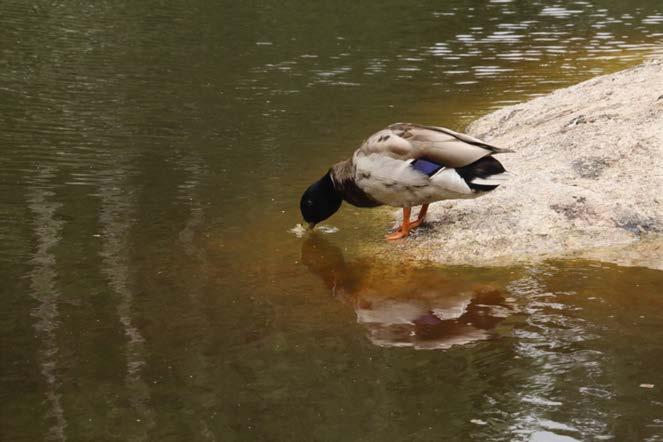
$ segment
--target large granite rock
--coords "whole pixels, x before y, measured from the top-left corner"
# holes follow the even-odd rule
[[[493,112],[470,125],[467,132],[496,145],[514,149],[517,153],[498,155],[499,160],[517,177],[492,193],[474,200],[442,202],[432,205],[429,217],[431,229],[421,231],[402,245],[403,251],[417,258],[456,264],[502,264],[553,257],[579,256],[627,264],[663,268],[663,59],[654,59],[634,68],[593,79],[530,101]]]

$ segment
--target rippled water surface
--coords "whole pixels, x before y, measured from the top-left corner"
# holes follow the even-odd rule
[[[90,2],[9,0],[0,4],[0,296],[0,441],[62,440],[663,440],[663,275],[659,271],[566,261],[528,267],[488,269],[434,266],[363,255],[366,244],[380,244],[391,219],[386,211],[345,208],[318,233],[297,235],[299,193],[334,162],[346,157],[365,135],[399,119],[459,128],[490,110],[634,64],[662,47],[663,7],[658,0],[514,1],[325,2]]]

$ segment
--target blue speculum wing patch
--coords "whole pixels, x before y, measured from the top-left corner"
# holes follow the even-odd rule
[[[429,177],[433,175],[438,171],[443,168],[443,166],[433,162],[423,159],[417,159],[410,164],[412,168],[425,174]]]

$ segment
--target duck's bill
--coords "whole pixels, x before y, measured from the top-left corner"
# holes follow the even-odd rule
[[[313,230],[316,224],[317,223],[311,222],[309,222],[308,225],[308,230]]]

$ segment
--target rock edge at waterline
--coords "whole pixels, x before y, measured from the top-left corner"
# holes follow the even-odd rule
[[[557,257],[580,257],[663,269],[663,59],[657,58],[631,69],[599,77],[527,102],[501,109],[481,118],[469,126],[468,133],[498,146],[512,148],[516,153],[497,156],[507,169],[517,175],[514,179],[491,193],[475,200],[446,201],[432,205],[428,217],[430,228],[424,229],[399,247],[413,258],[451,264],[505,264]]]

